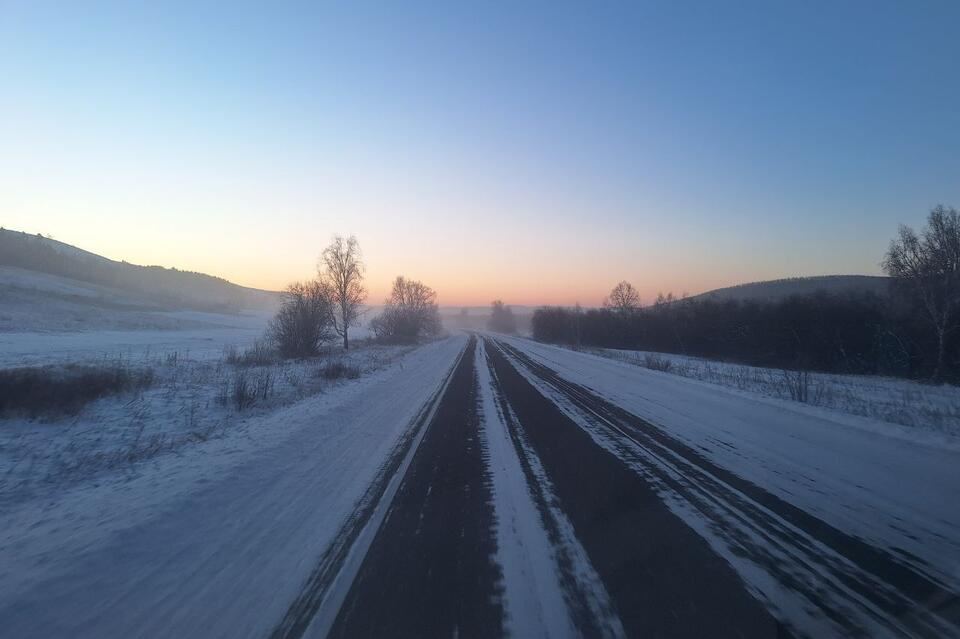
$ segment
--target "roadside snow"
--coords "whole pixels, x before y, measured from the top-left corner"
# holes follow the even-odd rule
[[[21,637],[106,637],[147,636],[161,626],[170,637],[263,637],[276,624],[398,438],[445,377],[465,341],[461,335],[425,345],[372,374],[280,410],[250,419],[244,428],[143,464],[135,476],[111,478],[5,508],[0,540],[0,623],[6,635]]]
[[[325,367],[337,363],[350,368],[351,376],[373,373],[409,351],[411,347],[362,345],[346,352],[335,346],[323,357],[312,360],[287,360],[251,366],[232,364],[227,360],[190,360],[175,352],[132,360],[105,361],[106,366],[149,372],[154,382],[147,390],[105,397],[86,406],[75,416],[0,419],[0,507],[113,474],[134,475],[142,461],[161,455],[178,453],[185,447],[247,428],[248,423],[282,407],[319,393],[334,392],[345,380],[324,378]],[[234,393],[240,383],[247,384],[250,404],[238,409]]]
[[[960,440],[960,387],[924,384],[915,381],[875,376],[810,373],[808,402],[812,405],[908,427],[913,439],[927,434]],[[589,352],[639,366],[658,370],[683,377],[777,399],[791,399],[790,384],[782,370],[728,363],[688,356],[653,352],[610,349],[596,349]]]

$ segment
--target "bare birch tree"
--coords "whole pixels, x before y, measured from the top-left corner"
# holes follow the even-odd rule
[[[329,245],[322,253],[318,269],[321,282],[330,298],[332,310],[332,322],[336,332],[343,340],[344,350],[349,348],[348,327],[355,326],[359,319],[363,303],[366,298],[366,290],[363,285],[363,274],[365,269],[359,245],[354,235],[346,239],[336,234]]]
[[[947,335],[956,328],[960,311],[960,215],[956,209],[937,206],[929,214],[926,227],[919,235],[910,227],[901,225],[897,239],[892,240],[883,263],[883,268],[894,280],[895,287],[901,292],[918,302],[934,330],[937,343],[936,365],[931,378],[938,382],[943,374]]]

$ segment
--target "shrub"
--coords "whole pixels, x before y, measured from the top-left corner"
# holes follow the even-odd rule
[[[241,367],[262,366],[267,366],[276,363],[278,358],[278,354],[271,344],[265,341],[257,340],[248,348],[241,352],[232,346],[228,348],[225,354],[225,360],[230,364]]]
[[[345,378],[348,379],[355,379],[359,377],[361,373],[360,369],[356,366],[352,365],[341,360],[334,360],[323,365],[317,371],[317,376],[330,380]]]
[[[122,364],[111,365],[21,368],[0,371],[0,415],[21,414],[29,416],[75,414],[86,404],[101,398],[118,393],[145,389],[152,385],[154,378],[153,368],[134,369]]]
[[[328,294],[318,281],[304,284],[294,284],[287,289],[282,306],[269,326],[269,337],[283,357],[308,357],[317,355],[322,344],[334,337],[333,310]]]
[[[672,368],[672,363],[669,359],[652,354],[646,354],[644,358],[644,366],[649,369],[664,372],[670,372]]]
[[[258,402],[268,399],[273,392],[275,383],[273,372],[267,369],[252,373],[246,370],[240,370],[230,380],[226,380],[217,398],[218,403],[222,405],[232,404],[237,411],[242,411],[251,407]]]

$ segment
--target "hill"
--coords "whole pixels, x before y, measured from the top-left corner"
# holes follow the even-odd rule
[[[717,301],[735,300],[748,301],[775,301],[794,295],[807,295],[821,291],[834,294],[869,293],[884,295],[888,294],[889,278],[882,276],[848,275],[800,277],[749,283],[712,290],[692,297],[699,300],[709,299]]]
[[[122,298],[124,304],[155,310],[190,310],[226,313],[271,308],[277,301],[277,293],[239,286],[224,279],[205,274],[155,266],[142,266],[113,260],[49,238],[0,228],[0,266],[53,276],[67,280],[60,288],[75,288],[68,281],[81,282],[103,288],[91,299],[112,300]],[[19,282],[21,286],[27,279],[24,273],[9,274],[4,283],[9,289]],[[51,295],[64,293],[51,290],[49,278],[39,287]]]

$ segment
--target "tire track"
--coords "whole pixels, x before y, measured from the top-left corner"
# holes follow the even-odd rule
[[[706,542],[666,506],[655,487],[594,442],[591,436],[537,389],[508,360],[500,348],[487,349],[502,392],[520,430],[541,463],[554,490],[557,504],[572,524],[577,537],[608,592],[627,636],[704,637],[787,636],[791,633],[754,598],[730,565],[714,552]]]
[[[713,463],[699,452],[667,435],[664,431],[613,404],[584,387],[565,380],[560,375],[509,344],[497,343],[515,364],[551,390],[577,421],[587,421],[593,430],[607,438],[605,445],[638,472],[652,477],[676,504],[708,522],[710,531],[724,538],[734,552],[759,566],[789,590],[799,594],[848,635],[865,635],[879,632],[937,637],[958,633],[958,596],[937,580],[899,562],[894,556],[837,529]]]
[[[553,486],[534,450],[524,435],[517,418],[506,399],[489,353],[484,348],[486,340],[480,350],[483,357],[482,364],[487,370],[494,402],[514,451],[543,530],[551,547],[568,616],[579,636],[616,639],[626,635],[600,578],[591,564],[584,549],[576,538],[572,525],[559,506]]]

